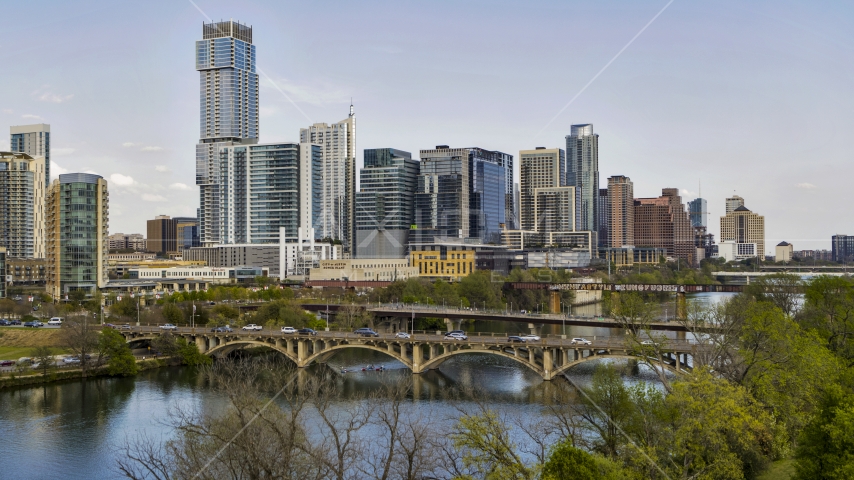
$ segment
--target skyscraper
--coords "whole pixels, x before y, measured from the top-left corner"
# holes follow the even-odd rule
[[[598,231],[597,198],[599,190],[598,147],[598,134],[594,134],[592,124],[571,125],[571,134],[566,136],[567,178],[566,185],[575,187],[577,198],[576,229],[593,232],[594,238],[592,240],[594,245],[599,244],[596,235]]]
[[[169,253],[174,253],[178,251],[177,242],[176,221],[169,216],[163,215],[158,215],[152,220],[147,220],[146,241],[146,251],[156,253],[164,257]]]
[[[223,147],[220,152],[221,197],[220,204],[220,241],[224,244],[257,243],[275,243],[297,240],[299,227],[308,234],[322,215],[322,158],[320,146],[306,143],[272,143]],[[285,239],[280,238],[280,227],[284,227]]]
[[[838,262],[848,262],[854,260],[854,236],[842,234],[832,235],[832,260]]]
[[[0,220],[0,247],[6,247],[9,258],[45,258],[45,213],[44,156],[32,156],[26,153],[0,152]]]
[[[342,241],[346,252],[353,252],[355,240],[356,149],[356,119],[352,103],[348,118],[334,124],[316,123],[307,128],[300,129],[300,142],[321,145],[321,215],[314,226],[316,234],[323,238],[330,238]]]
[[[617,175],[608,178],[609,228],[609,246],[613,248],[620,248],[627,245],[635,245],[635,221],[633,189],[633,184],[629,177]]]
[[[521,191],[520,195],[521,209],[521,230],[543,233],[566,232],[574,230],[575,208],[575,188],[563,185],[566,175],[566,162],[565,153],[561,148],[547,149],[541,146],[533,150],[524,150],[519,153]]]
[[[96,288],[102,288],[107,284],[108,226],[109,195],[106,181],[98,175],[82,173],[61,174],[51,183],[46,200],[46,276],[47,292],[57,299],[73,290],[83,290],[87,293],[93,293]]]
[[[365,149],[364,154],[364,167],[360,172],[360,190],[356,195],[356,258],[404,258],[409,240],[410,228],[414,221],[414,199],[420,167],[418,160],[412,159],[409,152],[388,148],[381,149]]]
[[[635,245],[639,247],[653,247],[666,249],[668,255],[680,258],[693,265],[696,258],[696,249],[694,245],[694,231],[690,224],[690,220],[676,188],[663,188],[661,197],[653,198],[639,198],[634,201],[634,237]]]
[[[734,211],[739,207],[741,207],[745,205],[744,199],[737,195],[732,196],[726,199],[726,203],[725,214],[729,214]]]
[[[230,20],[203,25],[203,39],[196,42],[196,69],[200,74],[200,140],[196,148],[196,184],[200,186],[200,235],[202,244],[210,245],[220,242],[220,165],[219,149],[225,146],[257,143],[259,134],[258,110],[259,106],[258,76],[256,72],[255,47],[252,43],[252,28]]]
[[[598,246],[603,247],[608,247],[610,244],[609,238],[610,232],[610,205],[609,190],[606,188],[600,188],[597,197],[597,212],[598,218],[597,222],[599,227],[598,234]]]
[[[50,184],[50,125],[46,124],[34,124],[32,125],[10,126],[10,150],[13,152],[22,152],[34,157],[40,156],[44,158],[44,192]]]
[[[506,178],[502,160],[506,154],[475,148],[452,148],[442,144],[434,149],[420,151],[421,165],[415,201],[416,242],[428,243],[442,237],[475,238],[485,242],[500,242],[500,224],[506,222],[505,207]]]
[[[696,198],[688,203],[689,212],[691,223],[693,227],[708,227],[708,216],[707,201],[702,198]],[[741,204],[743,205],[743,199]]]
[[[745,207],[741,197],[737,197],[741,205],[720,218],[720,242],[726,241],[738,243],[756,243],[756,250],[755,254],[759,256],[764,256],[765,252],[765,239],[764,216],[756,214]],[[729,209],[729,199],[727,199],[727,209]]]

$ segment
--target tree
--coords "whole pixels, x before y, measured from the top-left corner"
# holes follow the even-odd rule
[[[854,285],[851,280],[839,277],[820,276],[813,279],[807,286],[805,292],[805,306],[800,322],[805,328],[814,329],[827,343],[831,351],[843,359],[848,367],[854,366]]]
[[[183,363],[189,366],[193,366],[208,365],[212,363],[212,359],[199,352],[197,345],[188,341],[182,337],[178,337],[176,342],[178,351]]]
[[[240,313],[238,309],[229,305],[225,304],[218,304],[211,309],[211,314],[212,312],[214,318],[217,323],[232,323],[239,318]]]
[[[49,370],[53,369],[55,360],[53,356],[52,348],[45,346],[34,347],[31,354],[33,361],[39,365],[39,369],[42,370],[42,374],[46,376]]]
[[[854,478],[854,395],[847,394],[837,385],[833,385],[828,388],[823,397],[818,415],[808,424],[802,433],[795,457],[796,480],[808,480],[817,479],[840,480]]]
[[[90,367],[90,355],[98,349],[99,342],[97,330],[86,319],[82,323],[78,321],[66,320],[61,331],[61,341],[63,346],[67,348],[80,359],[81,368],[85,377]]]
[[[475,271],[460,280],[458,291],[461,297],[465,297],[471,305],[475,305],[479,308],[501,308],[501,293],[500,289],[503,283],[492,282],[490,272],[482,271]]]
[[[162,314],[165,320],[169,323],[177,325],[184,322],[184,314],[178,306],[173,303],[167,303],[162,310]]]
[[[564,441],[557,444],[553,447],[547,460],[542,468],[542,480],[562,480],[566,479],[587,480],[617,480],[626,478],[628,472],[622,472],[620,466],[603,457],[586,452]]]
[[[101,333],[99,341],[101,352],[108,357],[108,373],[113,376],[126,376],[135,375],[138,371],[138,366],[129,346],[123,335],[112,329],[104,329]]]
[[[174,356],[179,354],[179,347],[176,336],[168,332],[163,332],[158,336],[151,340],[151,347],[155,352],[159,352],[160,355],[167,356]]]
[[[771,303],[781,310],[785,315],[792,316],[796,313],[802,291],[802,283],[799,276],[787,273],[775,273],[770,275],[761,276],[753,281],[746,289],[746,293],[752,296],[759,301],[766,301]]]
[[[454,447],[462,452],[462,460],[465,467],[473,468],[482,478],[493,479],[532,479],[537,478],[537,469],[526,464],[520,456],[517,445],[511,441],[510,428],[496,411],[488,408],[483,408],[476,414],[464,414],[458,421],[450,436]]]
[[[339,307],[339,308],[335,316],[335,324],[346,329],[351,329],[365,326],[373,323],[373,315],[362,306],[351,304],[347,304]]]
[[[581,396],[578,411],[579,415],[586,421],[589,427],[596,434],[596,439],[593,443],[594,449],[608,457],[613,458],[619,456],[626,441],[625,437],[621,431],[628,423],[633,414],[633,407],[629,393],[619,372],[610,364],[600,364],[595,367],[591,387],[582,389],[585,394]]]
[[[667,337],[661,333],[653,333],[652,324],[655,320],[656,304],[650,296],[635,292],[623,292],[615,299],[611,299],[611,312],[613,316],[628,333],[626,338],[628,346],[637,356],[639,362],[645,365],[655,373],[667,391],[671,390],[671,383],[665,368],[660,361],[663,355],[667,350]]]
[[[137,313],[137,300],[130,298],[130,296],[124,296],[121,301],[117,301],[110,306],[110,313],[119,317],[128,318],[136,317]]]

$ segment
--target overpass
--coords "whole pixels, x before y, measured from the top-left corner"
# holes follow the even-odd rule
[[[294,362],[297,367],[303,368],[315,363],[324,363],[339,350],[358,348],[380,352],[400,362],[416,375],[439,367],[446,359],[465,354],[489,354],[511,359],[535,372],[547,381],[584,362],[607,358],[644,359],[657,363],[667,370],[679,374],[692,370],[696,354],[704,346],[683,341],[670,341],[660,349],[660,354],[655,356],[649,347],[631,346],[622,339],[600,339],[589,345],[573,345],[570,340],[555,338],[543,338],[540,342],[508,343],[507,337],[487,336],[470,336],[467,341],[445,340],[443,335],[429,334],[417,334],[408,339],[397,338],[394,334],[382,334],[378,337],[362,337],[349,332],[320,332],[315,336],[287,335],[272,329],[251,332],[213,333],[205,329],[184,327],[172,333],[196,344],[200,352],[213,357],[223,357],[238,349],[249,347],[266,347],[282,354]],[[130,344],[148,342],[163,333],[158,327],[138,327],[130,331],[120,331]]]

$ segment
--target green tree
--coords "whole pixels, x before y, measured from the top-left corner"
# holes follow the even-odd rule
[[[168,332],[163,332],[158,336],[151,340],[151,347],[155,352],[159,352],[160,355],[167,356],[173,356],[179,354],[179,348],[176,336]]]
[[[542,480],[562,480],[566,479],[585,480],[619,480],[624,479],[628,476],[629,472],[622,471],[622,467],[606,458],[592,454],[573,446],[568,442],[564,441],[553,446],[549,456],[542,469]]]
[[[47,346],[40,346],[33,349],[31,355],[34,362],[39,364],[39,368],[44,376],[54,367],[55,360],[53,357],[53,349]]]
[[[238,309],[227,304],[218,304],[211,309],[212,318],[215,323],[232,323],[238,319],[240,314]]]
[[[450,437],[455,448],[462,452],[463,464],[468,468],[473,468],[486,479],[534,479],[537,475],[536,469],[529,466],[522,459],[515,444],[511,440],[509,427],[494,410],[486,409],[475,415],[463,415],[459,420]]]
[[[109,307],[110,313],[116,316],[127,318],[136,317],[137,313],[137,300],[132,298],[128,295],[122,297],[122,300],[114,303]]]
[[[819,276],[813,279],[807,286],[805,292],[805,307],[800,318],[801,324],[806,328],[815,330],[827,343],[830,349],[844,361],[848,367],[854,366],[854,287],[851,280],[840,277]]]
[[[504,282],[493,282],[491,276],[491,272],[483,271],[476,271],[460,279],[458,290],[460,296],[466,298],[470,304],[479,308],[501,308],[501,293],[500,289]]]
[[[167,323],[171,323],[177,325],[184,322],[184,315],[180,308],[173,303],[168,303],[163,306],[162,314]]]
[[[195,343],[189,342],[182,337],[178,337],[176,342],[179,354],[184,364],[191,366],[209,365],[213,362],[211,358],[200,353]]]
[[[99,350],[108,357],[108,364],[107,370],[110,375],[117,376],[126,376],[135,375],[138,371],[138,366],[129,346],[123,336],[115,330],[111,329],[103,329],[99,339]]]
[[[812,480],[816,479],[839,480],[854,478],[854,395],[844,393],[838,385],[832,385],[827,390],[823,397],[819,412],[802,433],[795,457],[796,480]]]
[[[612,364],[600,364],[595,367],[591,387],[583,389],[585,394],[581,396],[580,416],[586,421],[590,428],[597,436],[593,443],[595,450],[611,458],[619,456],[626,441],[625,437],[621,431],[629,422],[633,416],[634,406],[631,401],[630,393],[621,375]]]

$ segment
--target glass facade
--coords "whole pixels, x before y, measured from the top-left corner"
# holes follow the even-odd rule
[[[17,126],[11,127],[10,142],[10,152],[21,152],[33,156],[41,156],[45,157],[44,176],[44,184],[45,188],[49,186],[50,182],[50,126],[47,124],[37,124],[33,125]]]
[[[576,187],[576,228],[583,231],[591,231],[598,236],[598,208],[599,180],[598,155],[598,134],[593,134],[593,126],[589,124],[571,125],[571,134],[566,137],[567,173],[566,185]],[[593,245],[598,244],[598,239],[593,237]]]
[[[500,224],[505,222],[505,170],[501,165],[489,162],[479,158],[472,158],[470,205],[470,236],[479,238],[486,243],[500,243]]]

